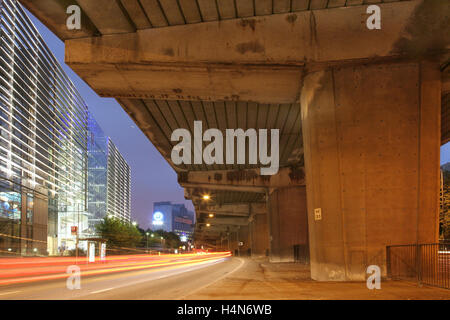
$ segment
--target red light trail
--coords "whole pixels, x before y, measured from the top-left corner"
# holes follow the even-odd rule
[[[62,257],[26,258],[10,258],[0,259],[0,286],[40,281],[54,280],[68,278],[71,274],[66,273],[67,267],[73,265],[77,265],[80,269],[82,277],[107,274],[130,271],[135,271],[153,268],[164,267],[190,266],[199,265],[232,256],[230,252],[215,252],[200,254],[174,254],[152,255],[131,255],[111,256],[107,257],[105,261],[100,261],[98,256],[95,263],[88,263],[86,258]]]

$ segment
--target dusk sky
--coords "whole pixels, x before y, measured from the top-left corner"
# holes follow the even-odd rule
[[[64,63],[64,43],[34,17],[30,14],[32,20],[47,44],[75,85],[94,116],[104,131],[106,135],[110,136],[132,169],[132,220],[136,220],[144,228],[148,227],[153,206],[153,202],[160,201],[172,201],[178,203],[185,203],[189,210],[193,210],[192,202],[184,199],[183,189],[178,185],[176,174],[152,144],[128,116],[114,99],[101,98]],[[441,148],[441,164],[450,162],[450,143]]]
[[[75,85],[97,121],[102,128],[106,135],[110,136],[130,166],[132,174],[132,208],[131,217],[138,222],[140,226],[145,228],[149,227],[150,218],[153,208],[153,202],[162,201],[171,201],[177,203],[185,203],[189,210],[193,210],[192,202],[184,199],[184,190],[178,185],[176,174],[153,145],[129,117],[117,102],[113,99],[99,97],[95,92],[64,63],[64,43],[60,40],[31,14],[29,13],[32,20],[47,44]]]

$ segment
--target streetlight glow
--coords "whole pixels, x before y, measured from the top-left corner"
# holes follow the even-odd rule
[[[206,194],[204,195],[203,196],[203,200],[209,200],[210,199],[210,195]]]

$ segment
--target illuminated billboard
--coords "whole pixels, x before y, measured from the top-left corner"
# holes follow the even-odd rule
[[[155,211],[153,215],[153,219],[152,224],[160,226],[164,224],[164,214],[161,212],[159,211]]]

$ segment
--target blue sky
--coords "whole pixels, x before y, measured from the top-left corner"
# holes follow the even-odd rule
[[[177,182],[176,174],[156,149],[136,126],[115,100],[100,97],[64,63],[64,44],[50,31],[34,17],[30,14],[32,20],[51,50],[72,80],[87,104],[90,110],[106,134],[110,136],[131,167],[132,173],[132,219],[138,221],[143,228],[149,226],[150,218],[153,208],[153,202],[160,201],[172,201],[178,203],[185,203],[189,209],[193,210],[192,202],[184,200],[184,192]],[[450,143],[441,148],[441,165],[450,161]]]
[[[178,185],[176,175],[174,171],[114,99],[100,97],[64,63],[64,44],[36,18],[29,14],[33,22],[41,34],[48,46],[60,63],[75,85],[97,121],[104,131],[114,142],[132,169],[132,219],[137,221],[143,227],[149,226],[150,218],[153,208],[153,202],[162,201],[172,201],[178,203],[185,203],[189,210],[193,210],[192,202],[184,200],[184,190]]]

